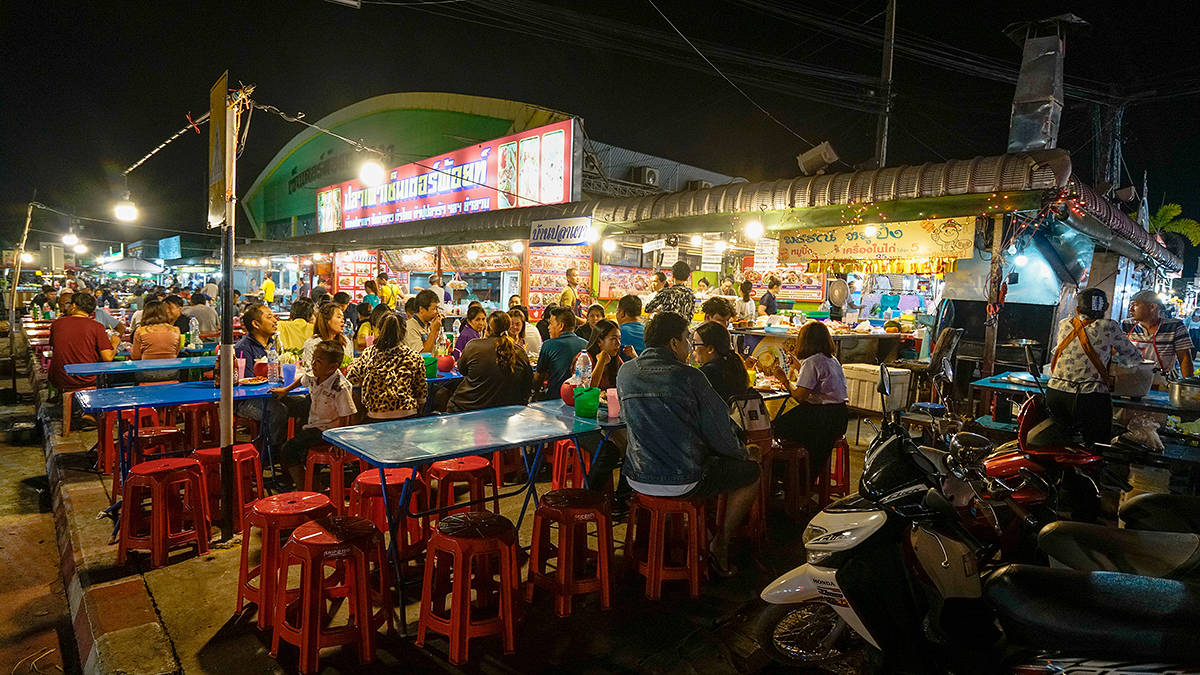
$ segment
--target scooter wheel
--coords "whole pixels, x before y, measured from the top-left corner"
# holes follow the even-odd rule
[[[794,605],[769,605],[760,612],[754,623],[755,639],[773,661],[784,665],[813,667],[830,666],[844,673],[842,666],[851,666],[854,672],[872,672],[867,663],[870,658],[868,646],[828,604],[813,601]]]

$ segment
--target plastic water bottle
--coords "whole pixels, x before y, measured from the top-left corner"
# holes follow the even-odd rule
[[[352,323],[348,318],[344,318],[343,323],[343,332],[347,342],[353,348],[355,342],[354,327]]]
[[[276,347],[276,342],[273,338],[269,345],[266,356],[267,362],[267,382],[274,383],[282,382],[281,368]]]
[[[456,336],[460,334],[461,321],[457,319],[453,322],[451,330],[452,334]]]
[[[201,346],[199,321],[195,316],[189,318],[189,347],[195,348]]]
[[[593,368],[590,357],[586,351],[581,351],[577,357],[575,363],[575,383],[581,386],[589,386],[591,379]]]
[[[43,319],[54,319],[53,311],[48,303],[43,305],[43,313],[42,315]]]

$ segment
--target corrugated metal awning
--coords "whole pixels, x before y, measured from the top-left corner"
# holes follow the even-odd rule
[[[704,189],[629,198],[611,198],[471,214],[367,228],[315,234],[284,241],[257,242],[246,247],[252,254],[395,248],[527,238],[531,221],[554,218],[588,216],[607,230],[642,234],[733,231],[736,214],[761,214],[769,230],[837,224],[847,205],[870,203],[896,220],[899,214],[953,216],[979,214],[995,196],[1007,199],[1006,210],[1037,210],[1048,196],[1067,190],[1079,195],[1083,212],[1098,222],[1082,224],[1080,228],[1103,245],[1127,243],[1121,253],[1140,257],[1168,269],[1180,269],[1181,261],[1085,185],[1071,179],[1070,155],[1064,149],[869,170],[751,183],[735,183]]]

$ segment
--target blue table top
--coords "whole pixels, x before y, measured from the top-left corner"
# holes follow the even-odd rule
[[[453,381],[460,380],[464,377],[456,370],[452,371],[446,372],[439,372],[435,378],[427,378],[427,382],[432,384],[443,383]]]
[[[530,403],[528,407],[543,411],[552,414],[571,419],[586,419],[584,418],[576,418],[573,406],[565,404],[561,399],[554,399]],[[626,424],[619,418],[599,417],[595,420],[602,429],[608,429],[625,428]]]
[[[75,391],[76,403],[87,413],[132,409],[136,407],[153,407],[174,406],[196,403],[219,403],[220,391],[212,381],[111,388]],[[234,401],[266,398],[273,395],[270,390],[281,385],[276,383],[250,386],[237,386],[233,388]],[[297,396],[308,392],[303,387],[298,387],[290,393]]]
[[[491,451],[550,442],[601,430],[596,421],[562,416],[526,406],[507,406],[462,413],[405,419],[332,429],[323,433],[324,440],[378,466],[389,468],[417,467],[436,461],[460,457],[485,454]]]
[[[1031,374],[1019,371],[1009,371],[971,382],[971,387],[1007,393],[1023,393],[1028,394],[1039,393],[1039,388],[1033,383]],[[1142,397],[1136,399],[1125,397],[1112,397],[1114,408],[1125,408],[1151,411],[1184,416],[1196,416],[1198,411],[1182,410],[1170,405],[1168,392],[1152,390]],[[1042,387],[1047,385],[1049,377],[1041,376]]]
[[[196,357],[165,359],[155,359],[86,363],[67,364],[64,368],[68,375],[87,376],[165,370],[185,369],[189,370],[200,369],[211,369],[215,367],[216,361],[215,355],[206,357]]]

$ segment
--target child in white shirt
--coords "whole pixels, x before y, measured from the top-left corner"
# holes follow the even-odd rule
[[[280,459],[287,473],[297,487],[303,484],[305,466],[308,449],[323,444],[322,431],[346,425],[357,411],[353,400],[352,385],[339,370],[344,356],[343,346],[339,341],[325,340],[316,345],[313,352],[311,372],[303,375],[286,387],[277,388],[270,390],[282,399],[294,388],[304,385],[309,391],[310,403],[307,424],[283,445]]]

